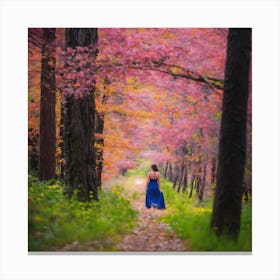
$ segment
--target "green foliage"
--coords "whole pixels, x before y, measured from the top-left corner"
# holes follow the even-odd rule
[[[218,238],[210,228],[210,224],[212,212],[213,199],[209,200],[200,204],[197,199],[197,197],[189,198],[186,194],[178,193],[172,189],[172,184],[163,179],[162,178],[161,184],[165,197],[166,207],[167,205],[166,215],[162,217],[163,221],[169,224],[176,233],[178,237],[186,242],[186,246],[192,251],[252,251],[252,240],[251,219],[252,215],[251,208],[251,203],[244,204],[242,205],[241,228],[240,234],[237,242],[232,241],[231,239],[225,236],[222,236]]]
[[[124,234],[132,230],[135,219],[137,215],[136,211],[132,209],[130,202],[123,197],[123,189],[120,187],[116,187],[111,190],[100,191],[100,201],[85,202],[87,203],[79,202],[75,196],[69,200],[63,194],[63,190],[64,186],[58,181],[40,182],[33,176],[29,174],[28,197],[28,205],[29,213],[28,218],[29,232],[28,237],[29,251],[42,251],[59,250],[67,244],[78,242],[81,250],[88,248],[88,244],[92,244],[94,250],[101,251],[112,251],[116,250],[116,244],[122,239]]]

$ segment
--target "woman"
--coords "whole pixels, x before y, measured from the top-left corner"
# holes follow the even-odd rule
[[[149,208],[154,207],[158,209],[166,209],[165,205],[164,198],[162,191],[160,189],[160,174],[156,165],[154,164],[152,165],[151,166],[151,170],[148,174],[147,188],[146,191],[146,207]]]

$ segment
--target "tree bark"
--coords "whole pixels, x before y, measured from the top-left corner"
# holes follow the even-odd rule
[[[56,94],[55,71],[55,50],[54,46],[55,36],[55,28],[45,28],[43,31],[42,58],[41,61],[41,89],[40,112],[40,124],[39,157],[39,180],[49,180],[55,178],[56,160],[56,135],[55,112]]]
[[[94,135],[95,121],[95,104],[94,95],[95,87],[93,83],[91,89],[83,93],[82,96],[69,95],[65,96],[64,125],[64,141],[65,163],[65,177],[66,193],[71,197],[76,189],[78,198],[81,201],[86,201],[90,200],[92,195],[94,200],[98,200],[98,196],[95,169],[96,168],[94,147],[95,139]],[[97,28],[70,28],[66,30],[66,46],[74,49],[77,47],[90,46],[96,49],[97,39]],[[92,58],[90,68],[95,64],[95,54]]]
[[[230,28],[228,37],[224,92],[223,99],[218,161],[217,180],[211,225],[217,235],[226,234],[230,236],[234,239],[237,239],[240,229],[241,204],[242,200],[242,186],[245,163],[246,155],[246,126],[247,110],[249,71],[251,48],[251,28]]]

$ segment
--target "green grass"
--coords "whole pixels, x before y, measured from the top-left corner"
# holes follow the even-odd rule
[[[166,214],[162,219],[171,226],[178,236],[181,239],[185,241],[187,246],[193,251],[252,251],[251,223],[252,211],[251,203],[244,204],[242,205],[241,228],[238,240],[235,242],[230,238],[225,236],[217,237],[210,228],[210,223],[212,212],[213,199],[209,199],[203,203],[199,203],[196,194],[193,198],[189,198],[186,194],[178,193],[172,188],[172,184],[163,179],[161,181],[161,187],[163,190],[167,207]]]
[[[116,244],[122,240],[123,236],[133,228],[137,213],[132,207],[127,199],[124,198],[122,187],[115,187],[109,190],[99,192],[100,202],[93,201],[84,203],[80,202],[74,197],[70,200],[64,197],[63,192],[63,186],[59,181],[40,182],[33,176],[29,174],[28,197],[28,211],[29,209],[28,222],[29,229],[28,238],[28,243],[29,251],[48,251],[61,249],[64,245],[78,242],[80,246],[83,250],[87,250],[88,244],[94,242],[94,248],[99,251],[112,251],[116,250]]]
[[[198,202],[198,198],[195,190],[193,193],[193,197],[189,199],[188,194],[179,193],[174,189],[172,187],[172,183],[161,177],[161,189],[163,190],[167,209],[166,211],[166,215],[161,218],[165,223],[169,224],[176,233],[179,238],[185,242],[187,247],[192,251],[252,251],[252,207],[251,202],[243,203],[242,205],[241,220],[241,230],[237,241],[235,242],[230,238],[225,236],[217,237],[215,233],[211,230],[210,225],[213,202],[213,194],[211,194],[201,203]],[[150,166],[150,162],[140,161],[139,167],[136,169],[127,171],[128,181],[132,178],[140,177],[141,176],[145,178]]]

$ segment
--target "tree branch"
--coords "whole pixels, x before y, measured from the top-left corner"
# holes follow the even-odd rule
[[[148,64],[142,65],[141,64],[136,62],[135,64],[127,66],[130,67],[128,68],[149,71],[155,71],[171,75],[174,77],[182,78],[191,80],[195,81],[199,83],[203,83],[207,85],[214,91],[216,90],[214,89],[223,89],[224,83],[224,81],[220,79],[208,76],[204,76],[197,73],[184,68],[180,66],[167,64],[162,62],[152,61],[152,62]],[[176,72],[173,71],[176,69]],[[174,68],[173,70],[171,69]]]

